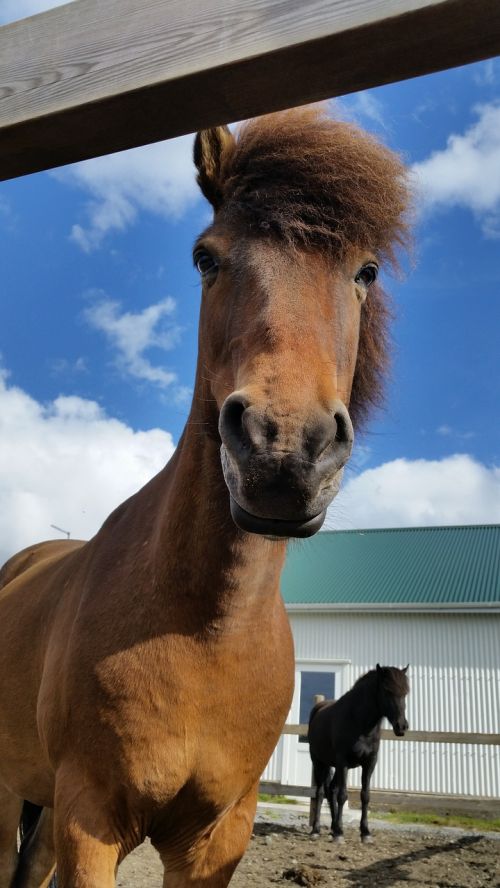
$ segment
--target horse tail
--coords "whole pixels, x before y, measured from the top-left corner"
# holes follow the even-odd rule
[[[315,704],[311,710],[309,715],[309,719],[308,724],[310,728],[312,722],[318,711],[324,707],[326,703],[330,702],[332,701],[322,700]]]
[[[21,855],[26,848],[37,825],[43,810],[42,806],[40,806],[25,800],[23,804],[19,826],[19,830],[21,842],[19,852]]]
[[[19,853],[20,860],[27,851],[30,842],[34,834],[43,811],[43,807],[25,800],[23,803],[19,825],[20,842]],[[49,884],[49,888],[57,888],[57,879],[55,873]]]

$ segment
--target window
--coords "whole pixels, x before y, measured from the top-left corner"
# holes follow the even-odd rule
[[[314,696],[320,694],[329,699],[335,698],[335,673],[323,671],[300,671],[300,688],[299,721],[302,724],[307,724],[309,719],[310,712],[314,703]],[[306,742],[306,738],[301,737],[298,742]]]

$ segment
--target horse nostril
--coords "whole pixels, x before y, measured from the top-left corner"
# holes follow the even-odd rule
[[[318,461],[322,457],[345,462],[350,454],[353,438],[352,425],[346,407],[338,400],[331,406],[329,411],[324,413],[313,425],[308,428],[304,436],[304,449],[309,459]]]
[[[247,406],[246,400],[236,395],[232,395],[226,399],[222,407],[219,418],[219,433],[224,444],[231,449],[239,450],[243,447],[247,446],[244,439],[242,418]]]
[[[337,412],[334,417],[336,424],[335,442],[343,444],[348,443],[352,440],[352,429],[350,421],[343,413]]]
[[[335,444],[347,446],[349,450],[352,446],[354,438],[354,434],[351,420],[346,406],[338,399],[332,406],[332,410],[334,414],[334,418],[336,425]]]
[[[265,447],[267,440],[273,438],[272,431],[266,427],[270,424],[264,422],[259,413],[252,409],[246,398],[237,394],[233,394],[227,398],[222,407],[219,420],[219,433],[224,444],[232,451],[241,455],[251,450],[257,451]]]
[[[303,447],[305,454],[309,460],[314,461],[320,458],[325,451],[330,447],[334,440],[335,436],[335,421],[330,418],[325,418],[304,431],[303,443]]]

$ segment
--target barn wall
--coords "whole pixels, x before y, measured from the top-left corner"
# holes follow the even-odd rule
[[[407,710],[410,729],[470,732],[500,732],[500,615],[494,614],[346,614],[338,613],[290,614],[296,650],[296,662],[333,661],[349,661],[343,668],[343,688],[350,687],[359,676],[376,664],[405,666],[408,662],[411,687]],[[500,749],[495,747],[386,741],[381,744],[381,752],[372,784],[376,788],[500,797]],[[265,774],[265,779],[277,779],[280,774],[282,782],[295,783],[294,759],[297,746],[296,738],[283,738]],[[359,769],[350,772],[350,785],[359,785]],[[295,721],[296,707],[288,721]]]

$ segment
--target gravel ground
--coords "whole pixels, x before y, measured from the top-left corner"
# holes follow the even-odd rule
[[[319,839],[313,840],[309,834],[308,817],[305,811],[283,806],[259,806],[252,841],[231,882],[231,888],[271,888],[299,885],[308,888],[397,888],[487,888],[500,888],[500,834],[467,833],[459,829],[399,826],[371,820],[374,842],[366,845],[360,842],[358,827],[359,813],[350,812],[346,818],[345,843],[338,845],[329,840],[326,816],[324,832]],[[162,888],[162,873],[158,854],[146,843],[128,857],[120,867],[117,884],[121,888]]]

